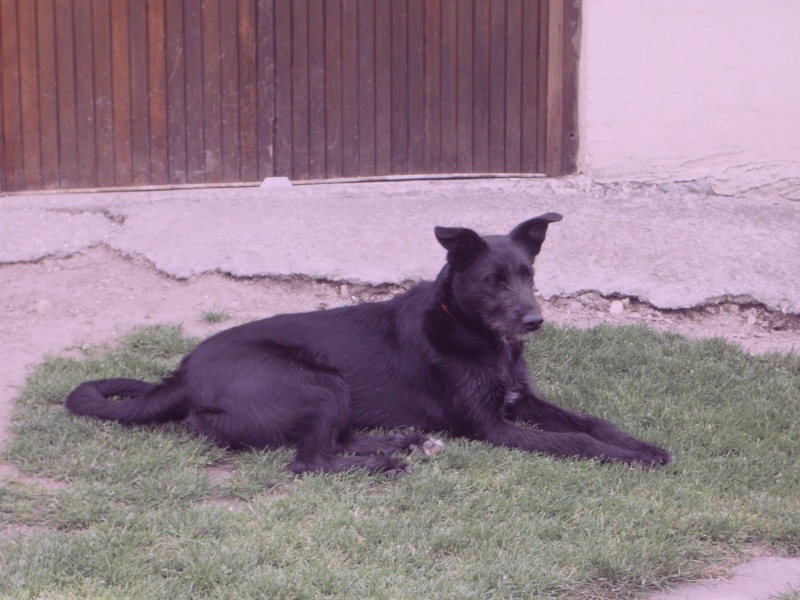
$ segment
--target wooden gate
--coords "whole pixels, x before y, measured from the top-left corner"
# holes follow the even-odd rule
[[[294,180],[442,173],[541,173],[556,175],[574,172],[576,151],[576,69],[580,0],[0,0],[0,191],[177,185],[256,181],[271,176],[287,176]]]

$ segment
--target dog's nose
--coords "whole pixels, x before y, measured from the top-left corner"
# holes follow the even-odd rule
[[[544,321],[541,315],[535,314],[530,314],[523,317],[523,323],[528,331],[530,332],[538,330],[542,325]]]

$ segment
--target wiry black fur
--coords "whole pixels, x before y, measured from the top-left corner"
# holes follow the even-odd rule
[[[290,467],[293,472],[339,471],[357,467],[391,472],[409,469],[402,460],[390,454],[433,443],[427,437],[416,433],[381,436],[359,433],[359,429],[407,427],[422,431],[439,431],[499,445],[562,456],[590,457],[655,467],[669,463],[672,457],[667,451],[627,435],[605,420],[561,408],[539,397],[532,388],[523,354],[525,336],[544,322],[533,294],[533,260],[540,250],[549,224],[562,218],[554,212],[520,223],[509,235],[482,237],[468,228],[435,228],[436,237],[447,251],[447,262],[434,282],[423,282],[389,301],[308,313],[280,315],[226,330],[207,339],[185,357],[178,368],[158,385],[124,378],[83,383],[70,394],[65,403],[70,412],[131,424],[185,420],[192,428],[217,444],[233,448],[296,446],[298,452]],[[120,403],[107,400],[114,395],[128,398]]]

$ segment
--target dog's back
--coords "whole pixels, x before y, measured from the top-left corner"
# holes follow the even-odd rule
[[[446,429],[442,409],[433,398],[439,393],[431,373],[438,354],[431,345],[424,330],[427,312],[435,305],[433,282],[424,282],[391,300],[309,313],[285,314],[253,322],[224,331],[203,342],[185,358],[179,370],[180,377],[188,385],[192,399],[203,399],[205,406],[216,393],[207,387],[231,380],[230,365],[253,362],[249,373],[255,376],[264,361],[272,360],[294,364],[301,373],[322,372],[338,376],[346,383],[351,395],[349,425],[360,428],[391,428],[403,426],[430,429]],[[241,402],[229,396],[219,395],[223,402]],[[269,382],[261,380],[251,384],[269,387]],[[250,375],[238,385],[251,385]],[[216,406],[221,410],[228,410],[227,406]]]

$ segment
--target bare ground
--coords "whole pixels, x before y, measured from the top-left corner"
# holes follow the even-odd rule
[[[279,280],[269,278],[239,279],[222,274],[208,274],[188,280],[177,280],[163,275],[146,262],[125,257],[101,245],[69,256],[44,259],[36,262],[0,265],[0,346],[4,354],[0,366],[0,447],[7,441],[14,398],[24,384],[26,375],[48,354],[75,352],[84,347],[113,342],[137,326],[152,324],[182,324],[186,333],[202,337],[238,323],[283,312],[298,312],[387,298],[404,288],[400,286],[369,287],[338,282],[322,282],[299,278]],[[603,323],[628,324],[643,323],[658,330],[676,332],[692,337],[723,337],[752,353],[800,351],[800,317],[771,312],[758,305],[738,303],[735,298],[688,310],[660,311],[633,298],[605,298],[591,291],[574,297],[554,298],[542,302],[547,321],[584,328]],[[0,481],[10,479],[51,488],[64,485],[29,476],[9,465],[0,463]],[[211,323],[203,316],[210,311],[223,312],[230,317],[219,323]],[[723,598],[692,590],[694,597]]]

